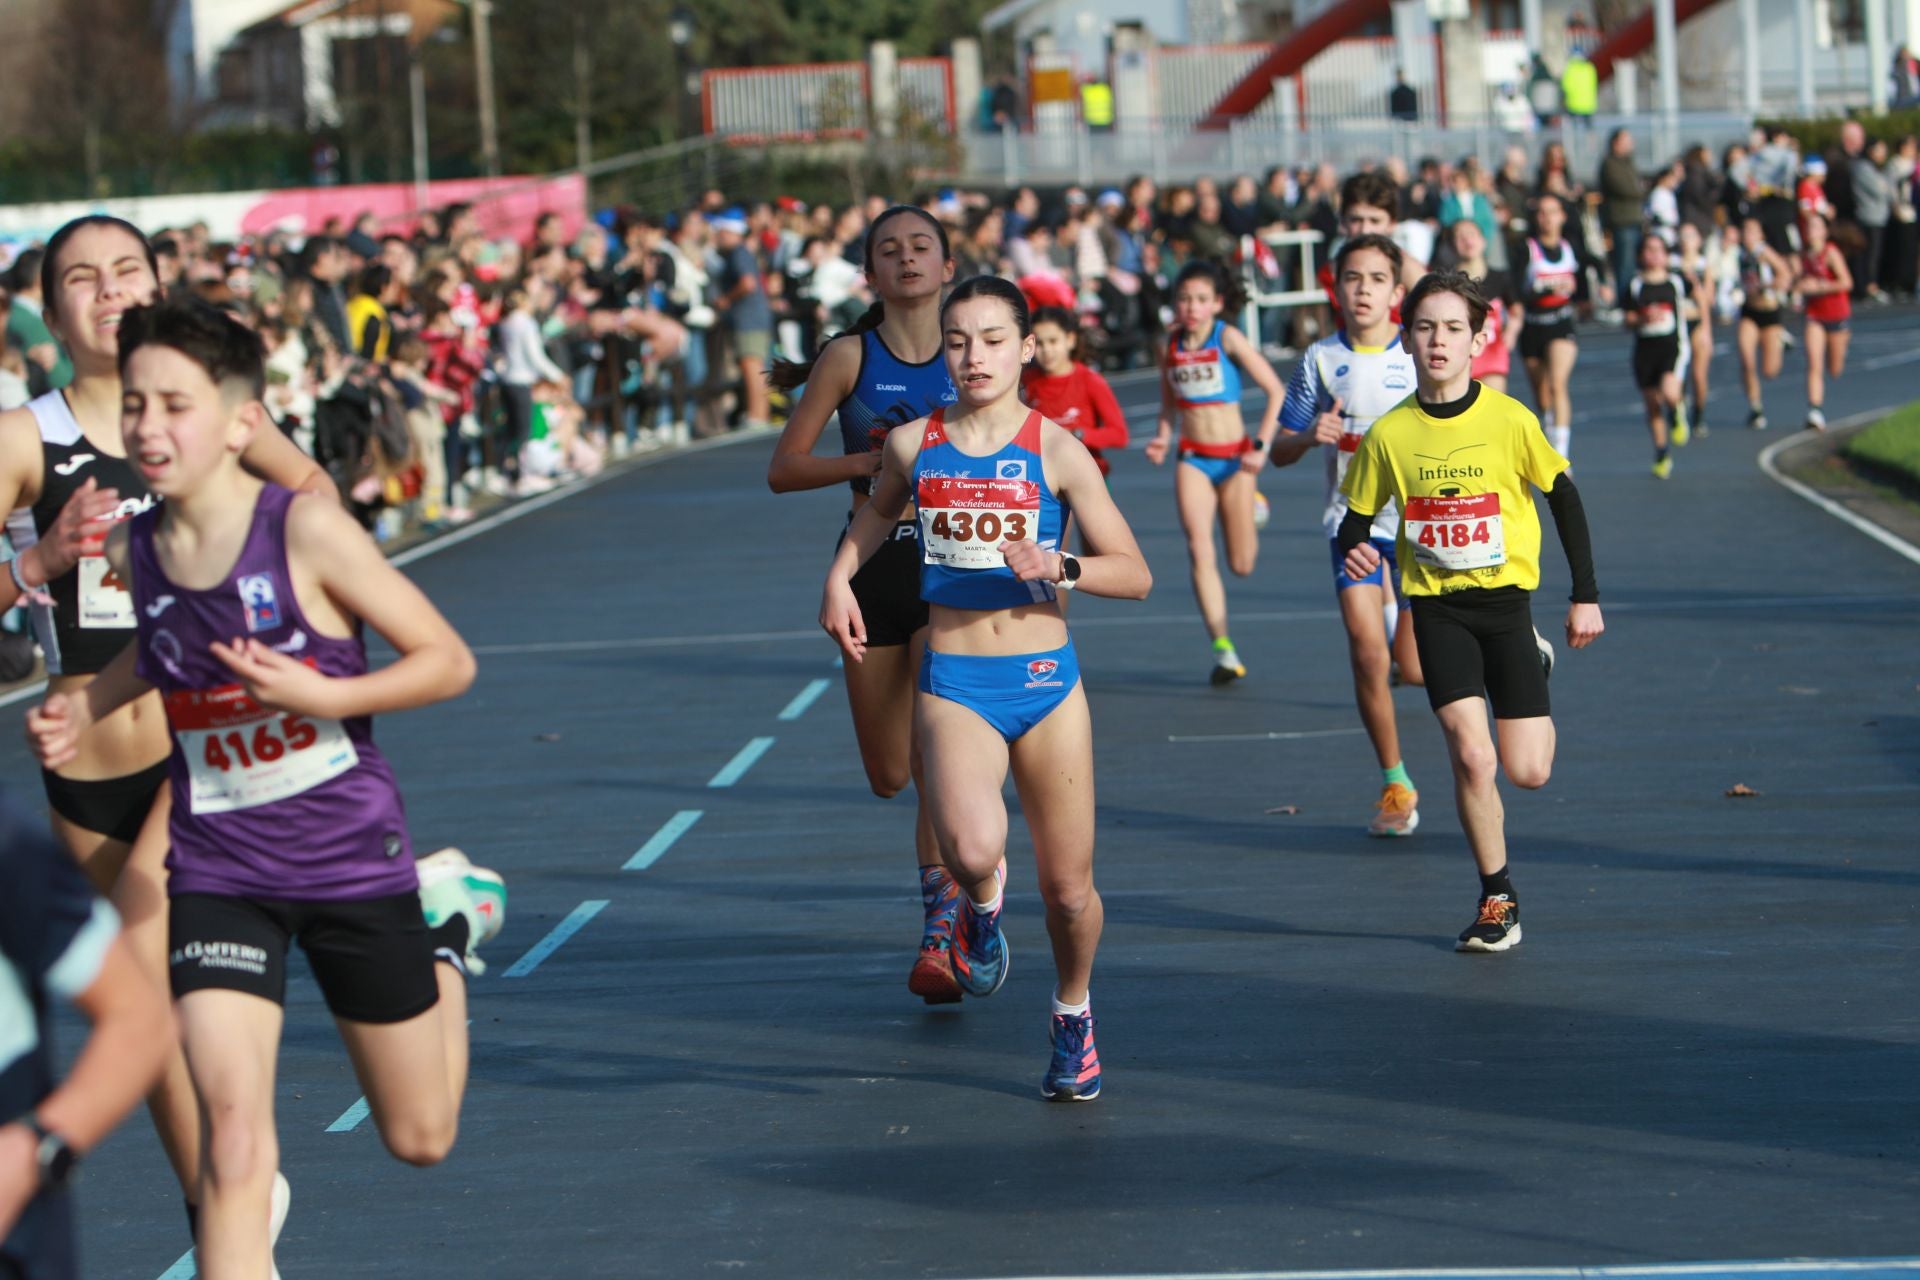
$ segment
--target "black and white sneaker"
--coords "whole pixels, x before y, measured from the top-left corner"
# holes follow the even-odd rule
[[[1555,660],[1555,651],[1553,645],[1540,634],[1535,627],[1534,634],[1544,677],[1550,679]]]
[[[1825,431],[1827,425],[1823,410],[1818,406],[1811,406],[1808,411],[1806,422],[1807,429],[1817,431]]]
[[[1752,408],[1748,416],[1747,425],[1752,430],[1765,430],[1768,426],[1768,421],[1764,413],[1759,408]]]
[[[1501,952],[1518,945],[1522,939],[1518,905],[1508,894],[1486,896],[1481,899],[1476,921],[1460,934],[1456,950],[1460,952]]]

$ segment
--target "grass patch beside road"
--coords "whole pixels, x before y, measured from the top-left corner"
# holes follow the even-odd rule
[[[1856,433],[1846,441],[1843,451],[1849,461],[1898,485],[1909,492],[1920,491],[1920,402],[1914,402],[1896,411],[1872,426]]]

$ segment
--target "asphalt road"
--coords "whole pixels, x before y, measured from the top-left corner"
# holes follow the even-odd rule
[[[1321,471],[1312,461],[1262,482],[1274,510],[1256,575],[1229,588],[1247,681],[1210,689],[1206,638],[1191,605],[1169,475],[1132,453],[1117,460],[1112,485],[1158,576],[1144,605],[1076,599],[1073,620],[1097,726],[1100,882],[1109,921],[1094,984],[1106,1092],[1089,1107],[1041,1103],[1050,974],[1026,835],[1015,822],[1008,918],[1013,977],[992,1000],[929,1011],[903,989],[919,928],[909,805],[866,793],[830,646],[812,622],[844,499],[767,494],[765,439],[653,462],[421,559],[409,569],[479,650],[479,684],[463,701],[382,722],[421,848],[454,842],[510,879],[510,923],[473,991],[473,1080],[457,1152],[431,1172],[397,1165],[351,1111],[359,1091],[311,980],[295,969],[278,1110],[294,1205],[278,1255],[285,1277],[1014,1277],[1323,1269],[1528,1267],[1920,1254],[1920,1018],[1915,1017],[1920,775],[1920,569],[1775,486],[1754,465],[1765,436],[1747,432],[1732,358],[1717,360],[1713,435],[1681,452],[1672,481],[1653,481],[1622,338],[1593,336],[1577,369],[1574,464],[1592,521],[1608,634],[1555,670],[1558,771],[1543,793],[1505,793],[1527,942],[1499,958],[1453,954],[1477,893],[1436,728],[1418,689],[1397,699],[1425,823],[1407,842],[1363,838],[1379,780],[1354,710],[1319,522]],[[90,1276],[185,1276],[180,1205],[144,1119],[133,1120],[90,1161],[79,1197]],[[1910,399],[1920,352],[1911,311],[1859,319],[1853,372],[1829,394],[1830,418]],[[1551,545],[1535,617],[1554,635],[1567,574]],[[36,785],[16,734],[0,734],[0,770],[23,791]],[[1134,380],[1119,388],[1143,435],[1151,431],[1154,388]],[[1796,417],[1798,352],[1769,404],[1777,424]]]

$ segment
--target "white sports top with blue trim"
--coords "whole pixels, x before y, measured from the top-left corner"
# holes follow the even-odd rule
[[[911,479],[918,510],[923,552],[921,595],[927,603],[970,610],[998,610],[1053,600],[1057,593],[1050,582],[1020,582],[1006,565],[998,543],[1032,540],[1044,550],[1057,550],[1067,511],[1046,481],[1042,458],[1042,415],[1031,411],[1011,442],[991,455],[977,456],[960,451],[946,435],[943,410],[930,414]]]
[[[1325,534],[1334,539],[1348,507],[1340,488],[1349,463],[1374,422],[1415,392],[1414,359],[1396,334],[1385,347],[1353,346],[1342,331],[1313,343],[1297,368],[1289,385],[1280,418],[1281,429],[1294,434],[1310,431],[1318,415],[1330,411],[1336,399],[1341,403],[1343,433],[1338,442],[1325,446],[1328,497],[1322,514]],[[1401,516],[1395,503],[1389,499],[1374,517],[1370,537],[1391,540],[1397,536]]]

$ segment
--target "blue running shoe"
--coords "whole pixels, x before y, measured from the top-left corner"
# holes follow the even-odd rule
[[[1005,982],[1009,967],[1009,949],[999,924],[1000,910],[983,917],[963,894],[954,925],[950,960],[954,978],[967,996],[984,997],[995,993]]]
[[[1094,1038],[1095,1020],[1091,1014],[1069,1015],[1056,1013],[1052,1016],[1050,1032],[1052,1047],[1051,1063],[1041,1083],[1041,1094],[1048,1100],[1066,1102],[1085,1102],[1097,1098],[1101,1088],[1101,1074]]]

